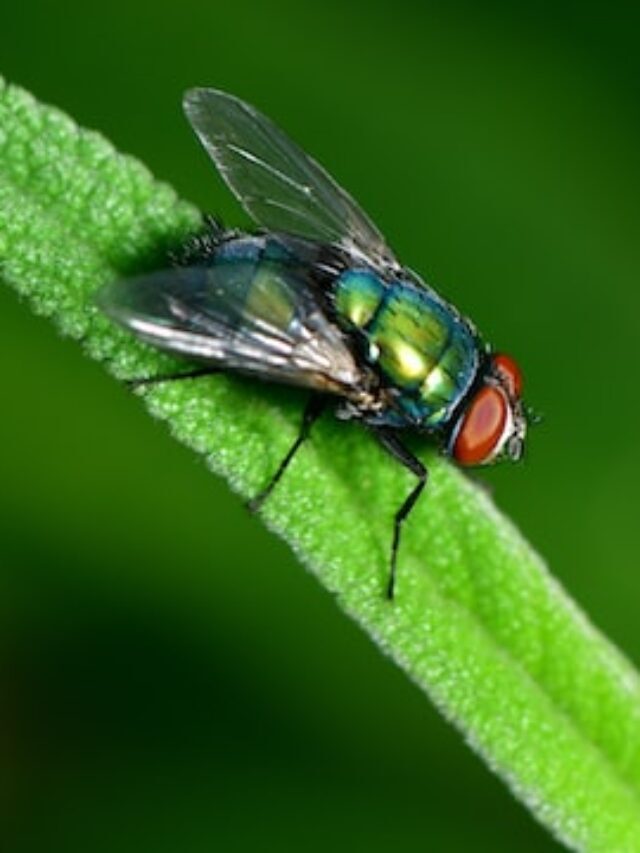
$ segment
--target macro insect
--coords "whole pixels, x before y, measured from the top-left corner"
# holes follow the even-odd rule
[[[521,399],[521,374],[515,361],[505,354],[494,354],[472,324],[410,269],[400,264],[371,220],[335,181],[265,116],[240,99],[215,89],[197,88],[185,93],[184,108],[187,118],[230,190],[260,229],[253,233],[224,229],[217,221],[209,220],[206,233],[188,244],[177,266],[108,285],[99,294],[98,303],[108,315],[147,343],[198,364],[198,368],[170,376],[152,377],[142,383],[193,378],[225,369],[310,390],[298,437],[262,492],[249,505],[256,511],[277,484],[326,406],[333,400],[337,417],[363,423],[386,451],[416,477],[416,483],[394,516],[387,595],[393,599],[401,528],[427,483],[427,467],[403,444],[402,433],[411,430],[430,435],[445,454],[463,466],[483,465],[504,458],[521,458],[527,422]]]

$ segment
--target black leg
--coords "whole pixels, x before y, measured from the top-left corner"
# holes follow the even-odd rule
[[[195,368],[189,371],[185,371],[138,379],[126,380],[124,384],[133,389],[158,384],[171,381],[176,381],[184,379],[190,379],[217,373],[220,369],[210,366],[202,366],[204,367]]]
[[[253,512],[258,511],[282,477],[295,455],[310,433],[311,428],[321,415],[326,405],[325,398],[316,395],[312,395],[306,405],[303,416],[299,434],[266,487],[258,494],[248,502],[248,508]]]
[[[387,589],[387,596],[390,601],[394,598],[396,575],[397,554],[402,524],[406,520],[425,486],[428,478],[428,471],[421,461],[416,457],[403,445],[394,432],[386,429],[375,429],[374,434],[381,445],[389,454],[417,477],[418,482],[397,511],[394,518],[394,528],[390,564],[390,571]]]

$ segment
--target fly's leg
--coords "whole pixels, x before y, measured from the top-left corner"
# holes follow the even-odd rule
[[[417,501],[427,482],[428,472],[422,462],[403,445],[394,432],[386,429],[375,429],[374,435],[385,450],[404,467],[416,476],[418,481],[395,514],[394,521],[394,528],[390,561],[390,570],[387,588],[387,598],[391,601],[394,597],[396,578],[397,555],[400,539],[400,535],[403,522],[407,519]]]
[[[280,480],[303,443],[309,436],[312,426],[320,417],[326,405],[325,399],[314,394],[309,399],[305,407],[299,434],[269,482],[266,487],[247,503],[249,510],[255,512],[259,510]]]
[[[199,368],[195,368],[189,371],[175,372],[175,373],[129,380],[124,382],[128,387],[134,390],[138,388],[173,381],[196,378],[217,373],[220,369],[210,366],[204,366]]]

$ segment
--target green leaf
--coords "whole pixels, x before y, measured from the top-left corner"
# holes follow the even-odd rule
[[[548,573],[544,563],[481,489],[433,452],[422,453],[431,471],[430,486],[405,529],[400,555],[397,599],[391,604],[384,597],[393,513],[411,486],[411,479],[378,449],[362,430],[326,417],[264,508],[263,518],[295,551],[345,609],[427,694],[513,792],[560,839],[573,848],[608,851],[640,850],[640,682],[631,665],[589,622]],[[91,297],[104,282],[164,263],[167,250],[201,227],[201,216],[135,161],[116,152],[100,135],[79,129],[59,111],[40,105],[21,89],[0,85],[0,276],[18,292],[120,378],[149,375],[169,369],[176,363],[136,342],[97,313]],[[142,395],[152,414],[167,421],[174,436],[194,449],[244,497],[252,496],[264,485],[296,435],[303,401],[298,394],[223,375],[148,388]]]

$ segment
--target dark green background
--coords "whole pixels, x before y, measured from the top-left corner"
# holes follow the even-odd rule
[[[551,850],[555,846],[438,716],[420,693],[337,611],[329,597],[193,455],[177,445],[133,398],[3,288],[0,292],[1,417],[0,422],[0,774],[6,850],[45,851]],[[0,72],[137,155],[184,196],[236,223],[244,221],[193,139],[178,107],[182,90],[196,84],[226,88],[258,104],[326,165],[370,211],[400,255],[468,313],[495,344],[517,355],[525,370],[527,399],[545,415],[523,465],[488,472],[499,504],[512,515],[593,620],[636,660],[640,657],[638,546],[640,244],[638,237],[640,123],[637,21],[621,7],[557,4],[364,2],[270,3],[117,0],[99,5],[26,1],[4,5],[0,27]]]

